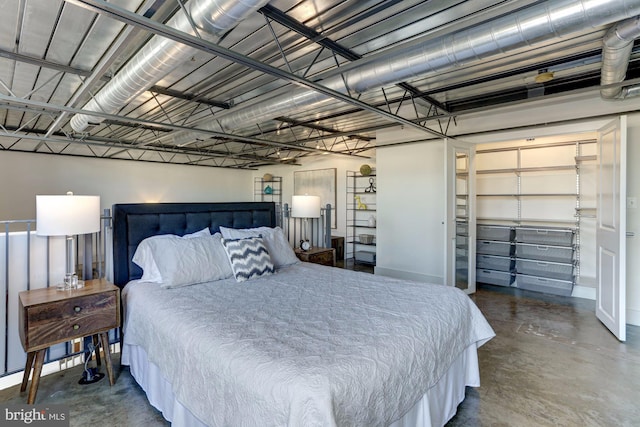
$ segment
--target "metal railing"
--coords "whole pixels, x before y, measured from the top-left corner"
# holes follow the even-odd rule
[[[3,338],[0,342],[0,377],[22,371],[25,367],[26,357],[19,336],[19,293],[23,291],[54,286],[65,276],[65,237],[44,237],[36,235],[36,220],[0,220],[0,290],[5,296],[3,316],[0,320],[0,328],[4,331]],[[104,277],[107,270],[107,240],[106,235],[110,234],[110,217],[109,210],[105,210],[102,220],[101,232],[75,237],[75,265],[80,277],[85,280]],[[45,363],[60,361],[60,365],[69,366],[69,359],[84,352],[81,340],[54,345],[47,350]],[[112,330],[109,338],[112,343],[119,341],[119,330]]]
[[[295,247],[299,246],[300,241],[305,235],[309,239],[312,246],[331,248],[331,219],[333,212],[332,206],[328,204],[323,208],[321,208],[321,214],[319,218],[312,218],[308,219],[306,224],[304,218],[295,218],[291,217],[291,211],[289,205],[285,203],[282,209],[282,219],[281,221],[282,227],[290,242]]]

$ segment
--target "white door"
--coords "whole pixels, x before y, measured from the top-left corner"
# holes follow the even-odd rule
[[[475,276],[475,163],[474,158],[475,150],[473,145],[458,141],[446,140],[445,159],[446,200],[445,219],[446,264],[445,269],[445,284],[458,287],[468,293],[474,293],[476,289]]]
[[[625,275],[626,233],[626,115],[600,129],[598,139],[598,175],[596,237],[596,278],[597,282],[596,313],[599,320],[621,341],[626,340],[626,279]]]

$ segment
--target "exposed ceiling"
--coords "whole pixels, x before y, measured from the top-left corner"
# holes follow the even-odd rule
[[[375,130],[400,124],[415,127],[430,137],[456,136],[456,124],[469,112],[564,92],[600,87],[604,34],[618,22],[640,15],[640,0],[579,1],[399,0],[270,0],[111,0],[4,0],[0,33],[0,149],[18,151],[248,169],[271,164],[298,164],[313,155],[366,156],[375,148]],[[640,76],[640,66],[633,42],[638,24],[631,22],[629,34],[619,31],[629,46],[622,54],[623,75],[602,82],[620,98],[619,89]]]

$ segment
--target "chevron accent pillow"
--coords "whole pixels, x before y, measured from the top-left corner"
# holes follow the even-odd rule
[[[244,281],[273,274],[275,270],[274,265],[261,237],[252,237],[240,239],[221,239],[230,262],[234,276],[238,282]]]

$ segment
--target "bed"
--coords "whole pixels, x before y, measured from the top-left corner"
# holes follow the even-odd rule
[[[126,204],[113,207],[114,282],[122,288],[124,320],[121,360],[146,393],[149,401],[175,426],[442,426],[454,415],[458,404],[464,399],[466,386],[479,386],[477,348],[494,336],[493,330],[467,295],[452,287],[412,282],[301,262],[280,245],[281,231],[275,225],[275,206],[271,202],[228,203]],[[155,251],[141,262],[142,253],[155,244]],[[157,266],[163,281],[148,276]],[[247,263],[258,274],[246,278]],[[150,268],[149,257],[158,262]]]

